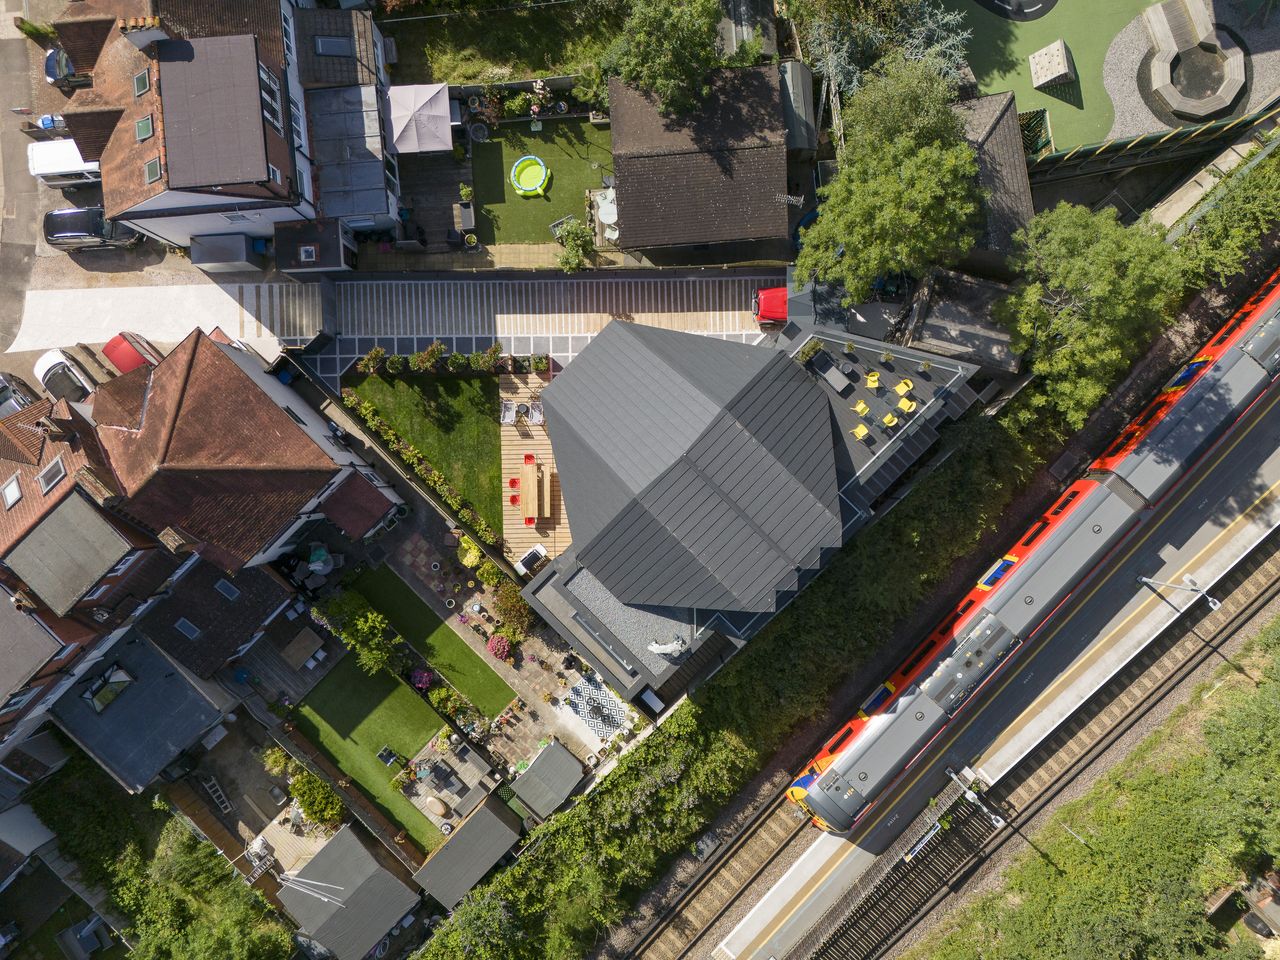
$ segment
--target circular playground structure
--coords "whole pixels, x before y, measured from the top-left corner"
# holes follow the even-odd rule
[[[543,160],[533,155],[525,155],[517,160],[511,168],[510,181],[515,192],[523,197],[532,197],[544,195],[550,179],[550,172]]]

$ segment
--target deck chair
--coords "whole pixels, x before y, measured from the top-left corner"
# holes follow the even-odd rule
[[[501,408],[500,423],[504,425],[514,425],[516,422],[516,403],[512,400],[505,399],[501,401]]]
[[[615,225],[606,225],[603,234],[605,239],[610,242],[616,242],[620,235],[619,228]]]
[[[530,402],[529,409],[528,422],[533,425],[540,425],[545,423],[545,418],[543,406],[540,401]]]

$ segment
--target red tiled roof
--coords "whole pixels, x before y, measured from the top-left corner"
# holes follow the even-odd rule
[[[318,510],[354,541],[361,539],[391,510],[392,502],[359,471],[352,471],[325,500]]]
[[[66,53],[75,72],[81,74],[93,73],[102,49],[114,33],[117,17],[113,14],[99,11],[87,3],[74,4],[53,24],[60,44]],[[68,19],[67,13],[83,11],[87,15]]]
[[[0,502],[0,556],[4,555],[40,522],[72,489],[76,472],[90,461],[82,443],[47,439],[37,425],[39,420],[60,412],[49,400],[41,400],[0,421],[0,485],[17,476],[22,497],[8,510]],[[60,455],[63,462],[65,476],[46,493],[42,492],[35,477]]]
[[[318,495],[337,470],[335,462],[225,353],[225,349],[197,329],[152,370],[139,429],[103,425],[96,431],[126,499],[122,509],[156,532],[173,526],[198,543],[201,554],[228,570],[238,569],[277,537],[303,506]]]
[[[150,377],[150,367],[143,365],[100,386],[92,396],[94,421],[99,425],[125,428],[135,430],[140,429],[147,388]]]

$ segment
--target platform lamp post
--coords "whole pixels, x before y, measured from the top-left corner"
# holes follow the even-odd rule
[[[1189,574],[1183,576],[1181,584],[1158,581],[1144,576],[1138,576],[1137,581],[1154,588],[1163,587],[1191,592],[1202,596],[1212,610],[1216,611],[1222,606],[1221,602],[1210,595],[1204,588],[1200,587],[1196,580]]]
[[[947,767],[945,771],[948,777],[961,788],[966,799],[980,808],[987,816],[996,830],[1003,828],[1007,823],[1000,815],[993,811],[984,803],[979,794],[963,781],[952,768]]]

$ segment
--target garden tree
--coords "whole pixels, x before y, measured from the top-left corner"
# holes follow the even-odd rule
[[[534,613],[521,594],[519,585],[509,579],[504,578],[497,588],[495,598],[495,611],[509,632],[513,632],[521,636],[527,634],[534,624]]]
[[[709,93],[709,74],[724,63],[719,44],[718,25],[722,15],[719,0],[645,0],[633,6],[620,35],[605,57],[606,72],[615,73],[627,84],[654,94],[663,114],[675,117],[690,115]]]
[[[422,956],[471,960],[509,960],[517,948],[520,932],[508,903],[486,888],[480,888],[469,893],[452,913],[449,924],[429,942]]]
[[[1242,270],[1249,258],[1261,247],[1263,240],[1280,219],[1280,158],[1273,153],[1247,172],[1233,177],[1218,185],[1205,201],[1210,207],[1183,236],[1179,244],[1187,261],[1190,283],[1199,286],[1211,280],[1222,283]]]
[[[877,278],[898,272],[921,276],[934,267],[952,264],[973,246],[981,209],[975,153],[966,143],[919,145],[904,135],[886,143],[850,144],[845,161],[832,181],[820,189],[821,216],[802,233],[803,246],[796,260],[797,277],[816,276],[823,281],[843,285],[846,304],[868,300]]]
[[[591,226],[575,218],[560,231],[558,238],[564,248],[558,257],[557,264],[566,273],[577,272],[589,266],[596,253],[594,234]]]
[[[340,636],[346,646],[356,654],[358,663],[365,672],[371,675],[389,667],[395,657],[399,643],[399,637],[392,634],[387,616],[377,611],[369,609],[353,618],[342,630]]]
[[[997,318],[1013,329],[1015,350],[1026,351],[1026,360],[1042,383],[1022,412],[1029,418],[1048,412],[1072,430],[1079,428],[1133,361],[1171,318],[1183,292],[1184,266],[1178,251],[1164,241],[1161,230],[1145,221],[1125,228],[1111,207],[1095,212],[1064,202],[1037,215],[1016,237],[1019,249],[1014,259],[1022,278],[1012,294],[997,307]]]
[[[843,113],[846,140],[855,152],[867,144],[885,144],[903,136],[921,147],[931,144],[954,145],[963,142],[963,128],[960,118],[952,108],[956,93],[955,83],[945,75],[937,58],[932,56],[917,60],[910,60],[896,52],[884,60],[847,101]]]

